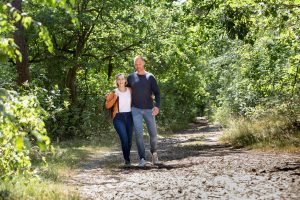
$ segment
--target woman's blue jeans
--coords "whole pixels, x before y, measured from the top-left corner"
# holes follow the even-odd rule
[[[114,127],[118,134],[121,142],[121,145],[124,159],[126,162],[130,162],[130,152],[132,144],[133,123],[132,114],[131,112],[130,112],[125,112],[121,113],[117,113],[114,119],[113,118],[113,123]]]
[[[132,113],[134,125],[135,137],[136,143],[138,150],[138,152],[140,159],[144,158],[145,160],[145,148],[143,138],[143,120],[145,120],[147,128],[150,138],[150,149],[151,153],[156,152],[157,148],[157,128],[155,118],[152,114],[152,109],[141,109],[134,107],[132,107]]]

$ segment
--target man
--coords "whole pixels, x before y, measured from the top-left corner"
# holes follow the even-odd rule
[[[159,113],[160,103],[160,91],[156,80],[152,73],[145,71],[145,59],[141,56],[136,56],[134,60],[134,64],[136,71],[128,76],[128,86],[132,88],[132,113],[134,125],[134,129],[136,142],[139,156],[140,160],[139,164],[140,168],[145,166],[145,148],[143,138],[143,119],[145,120],[150,138],[150,149],[152,156],[152,160],[153,164],[159,164],[157,153],[157,128],[155,120],[155,116]],[[153,94],[155,97],[155,106],[153,100]]]

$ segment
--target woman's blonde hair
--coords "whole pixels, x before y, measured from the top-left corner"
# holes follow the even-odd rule
[[[117,82],[118,77],[123,76],[125,80],[125,86],[127,83],[127,79],[125,74],[123,73],[118,73],[115,77],[115,83],[116,87],[120,87],[119,86]]]

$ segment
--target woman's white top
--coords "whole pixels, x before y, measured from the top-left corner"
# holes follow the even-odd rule
[[[119,98],[119,112],[131,112],[131,93],[129,88],[127,87],[126,86],[126,91],[122,92],[123,91],[120,91],[117,87],[115,91],[116,94]]]

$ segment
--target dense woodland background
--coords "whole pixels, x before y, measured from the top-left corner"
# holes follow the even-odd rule
[[[300,0],[191,0],[183,1],[161,0],[136,1],[64,0],[16,0],[12,1],[4,0],[0,4],[0,167],[0,178],[4,179],[10,176],[31,171],[31,153],[37,147],[42,150],[54,150],[50,143],[81,138],[85,140],[105,140],[113,127],[105,119],[103,108],[104,95],[114,87],[114,75],[121,72],[128,74],[134,71],[133,58],[137,55],[143,55],[146,59],[146,70],[152,72],[157,78],[161,91],[161,111],[157,119],[160,133],[167,133],[184,128],[197,116],[207,116],[211,122],[218,122],[232,134],[223,139],[242,146],[257,143],[272,145],[288,145],[300,146],[300,95],[299,91],[300,65]]]

